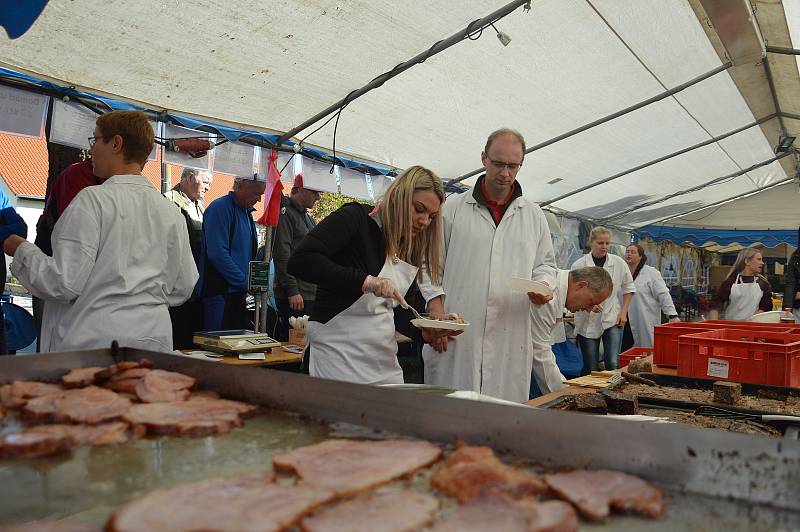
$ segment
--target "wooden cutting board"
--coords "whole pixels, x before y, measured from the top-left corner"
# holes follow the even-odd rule
[[[564,381],[567,385],[597,388],[604,388],[609,386],[609,380],[618,373],[614,371],[595,371],[588,375]]]

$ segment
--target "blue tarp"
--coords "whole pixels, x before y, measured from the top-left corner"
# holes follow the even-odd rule
[[[202,126],[209,127],[230,141],[236,141],[245,136],[253,140],[257,140],[269,145],[274,145],[280,135],[260,132],[252,130],[244,130],[221,125],[212,122],[176,114],[146,108],[125,102],[86,92],[79,91],[74,88],[57,84],[39,79],[35,77],[0,67],[0,79],[13,80],[71,97],[101,102],[113,110],[142,110],[163,121],[168,121],[188,128],[197,129]],[[347,168],[362,170],[372,175],[388,175],[394,171],[390,168],[366,163],[362,161],[336,156],[337,163]],[[310,147],[304,147],[300,153],[311,158],[329,160],[332,156],[330,152]],[[295,144],[290,140],[283,145],[290,147]]]
[[[708,242],[713,242],[722,246],[730,245],[736,243],[746,247],[759,242],[768,247],[774,247],[786,243],[797,246],[798,233],[794,230],[756,230],[718,229],[683,227],[657,226],[649,225],[635,230],[634,235],[639,239],[646,236],[652,238],[655,242],[668,241],[679,244],[684,242],[688,242],[696,246],[701,246]]]
[[[42,12],[48,0],[0,0],[0,24],[6,31],[10,39],[15,39],[27,32]]]

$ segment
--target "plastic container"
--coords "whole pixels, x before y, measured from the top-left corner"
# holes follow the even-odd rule
[[[678,340],[679,348],[677,373],[682,376],[794,387],[800,387],[800,335],[781,332],[738,329],[721,329],[680,336]]]
[[[622,368],[626,367],[629,363],[636,359],[645,357],[649,356],[653,354],[653,348],[633,347],[620,354],[619,359],[619,367]]]
[[[792,334],[800,334],[800,327],[796,324],[767,323],[721,320],[707,320],[700,322],[678,322],[659,325],[654,328],[654,364],[667,367],[677,367],[678,361],[678,338],[683,335],[713,330],[719,330],[728,328],[733,329],[786,332]]]

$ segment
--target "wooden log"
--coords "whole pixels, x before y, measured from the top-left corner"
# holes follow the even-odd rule
[[[629,415],[633,415],[638,414],[638,398],[635,396],[611,392],[603,396],[607,407],[608,413],[612,414]]]
[[[741,395],[741,384],[727,381],[718,381],[713,383],[714,398],[714,402],[733,405],[737,403]]]

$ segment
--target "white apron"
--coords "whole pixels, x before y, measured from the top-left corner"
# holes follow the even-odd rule
[[[759,309],[759,304],[763,295],[763,292],[760,285],[755,279],[753,283],[742,283],[739,274],[731,288],[729,302],[725,312],[725,319],[730,320],[745,320],[755,314]]]
[[[309,370],[310,376],[366,384],[400,384],[404,383],[402,370],[397,359],[397,348],[393,310],[398,302],[392,299],[378,297],[367,292],[349,307],[325,323],[309,321],[307,327],[307,336],[310,346],[310,359]],[[378,276],[391,279],[400,293],[406,293],[417,274],[417,268],[403,261],[394,262],[388,258]]]

